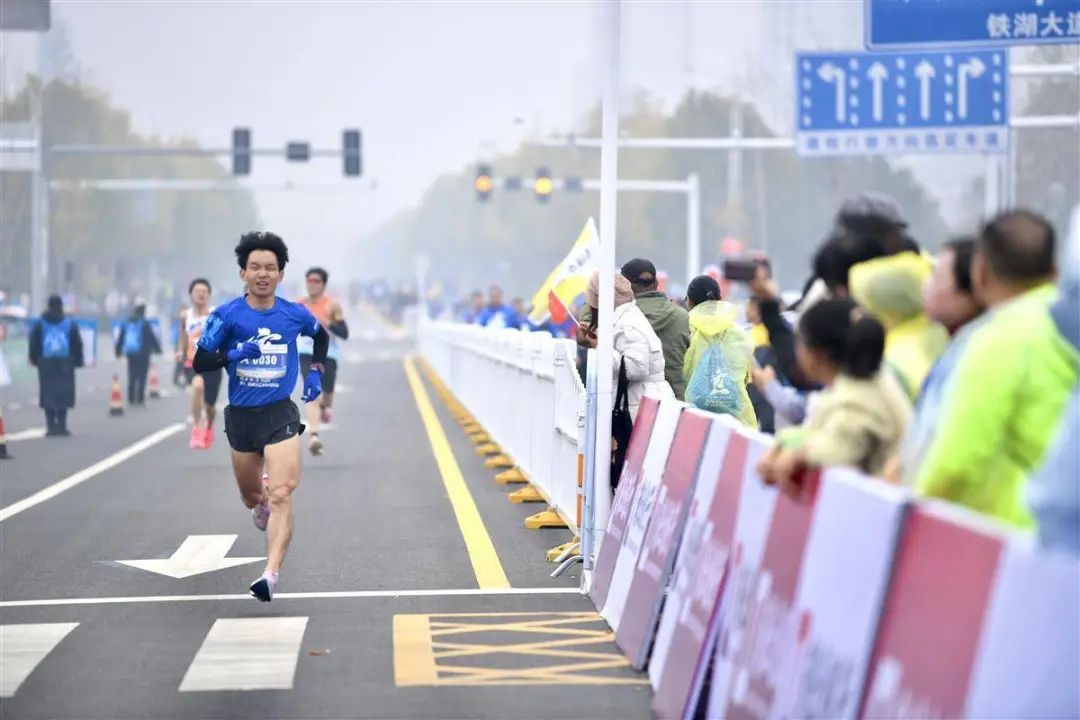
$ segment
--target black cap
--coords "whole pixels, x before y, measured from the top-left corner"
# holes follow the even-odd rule
[[[897,228],[906,228],[908,224],[901,212],[898,203],[891,197],[882,193],[871,191],[867,191],[846,200],[842,204],[837,215],[840,224],[847,224],[843,221],[858,221],[864,219],[875,219]]]
[[[621,274],[634,285],[643,286],[648,286],[657,282],[657,274],[655,266],[651,261],[640,258],[634,258],[625,263],[621,269]]]

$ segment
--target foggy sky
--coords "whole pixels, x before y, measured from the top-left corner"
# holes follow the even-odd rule
[[[310,140],[318,146],[338,147],[343,127],[363,128],[365,180],[344,181],[339,160],[321,159],[309,167],[256,157],[252,181],[311,180],[334,185],[327,189],[288,193],[266,191],[257,193],[262,220],[295,245],[298,262],[339,262],[341,247],[401,209],[413,205],[438,173],[457,170],[486,153],[509,149],[525,138],[571,129],[597,100],[594,5],[584,2],[144,2],[54,2],[54,17],[64,24],[83,76],[109,92],[118,104],[131,110],[136,130],[171,137],[194,137],[209,147],[227,144],[233,125],[251,126],[256,146],[280,146],[290,139]],[[723,85],[756,38],[757,2],[695,3],[624,3],[624,87],[645,87],[656,97],[673,103],[693,80],[707,87]],[[18,52],[26,37],[5,36],[5,87],[11,88],[32,64],[33,51]]]
[[[336,264],[348,259],[342,250],[366,231],[417,201],[434,179],[529,138],[570,130],[598,100],[595,2],[351,2],[115,0],[53,1],[54,18],[64,25],[83,77],[110,92],[116,103],[130,110],[136,130],[174,138],[193,137],[209,147],[227,145],[232,126],[251,126],[256,146],[282,147],[288,139],[312,141],[317,147],[338,147],[343,127],[363,128],[365,179],[346,182],[338,159],[322,159],[305,166],[256,157],[251,182],[313,181],[330,187],[294,192],[261,191],[256,194],[264,226],[285,236],[300,263]],[[791,88],[784,76],[795,48],[860,49],[862,0],[718,0],[711,2],[623,2],[623,91],[644,90],[670,107],[691,86],[753,98],[779,131],[789,131]],[[946,219],[959,217],[948,195],[982,168],[976,160],[907,160],[944,200]],[[4,33],[2,78],[8,92],[20,84],[34,57],[31,35]]]

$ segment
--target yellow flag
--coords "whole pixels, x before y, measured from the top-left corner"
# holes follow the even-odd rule
[[[557,316],[563,312],[562,308],[570,308],[575,298],[585,292],[598,248],[598,233],[593,219],[589,218],[568,254],[549,275],[538,291],[534,294],[529,319],[535,324],[541,324],[554,314]],[[558,309],[553,313],[551,309],[553,303]]]

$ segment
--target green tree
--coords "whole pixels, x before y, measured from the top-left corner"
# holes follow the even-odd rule
[[[489,160],[497,178],[516,175],[526,179],[526,189],[516,194],[497,187],[490,202],[476,202],[473,186],[475,166],[441,177],[426,192],[417,208],[402,213],[364,238],[356,249],[374,274],[409,278],[409,247],[432,257],[432,274],[460,293],[498,281],[511,293],[529,296],[566,252],[588,217],[598,217],[598,194],[557,192],[547,206],[536,203],[527,185],[537,165],[548,165],[556,176],[598,177],[599,153],[595,150],[524,146],[511,153]],[[717,151],[629,150],[619,153],[619,176],[624,179],[685,179],[691,172],[700,176],[702,200],[702,258],[705,263],[718,261],[721,241],[730,235],[739,237],[749,248],[767,249],[786,287],[798,287],[808,273],[810,257],[828,230],[841,200],[864,190],[877,190],[897,198],[917,238],[934,247],[947,233],[935,201],[909,171],[896,168],[885,158],[801,159],[789,151],[744,152],[740,202],[732,204],[726,154]],[[635,256],[646,256],[681,282],[685,267],[687,222],[685,198],[679,194],[620,193],[617,223],[619,262]],[[623,136],[705,137],[729,135],[733,99],[710,92],[691,92],[668,114],[644,93],[632,98],[619,123]],[[752,104],[741,103],[743,134],[750,136],[774,136]],[[582,135],[599,135],[599,109],[584,119]]]
[[[1016,205],[1034,209],[1047,215],[1057,228],[1066,228],[1072,209],[1080,200],[1080,126],[1018,129],[1014,133],[1016,161],[1015,170]],[[1080,85],[1074,75],[1057,75],[1029,80],[1028,92],[1022,115],[1076,115],[1080,109]],[[1032,53],[1039,63],[1076,63],[1077,49],[1063,47],[1043,47]]]
[[[123,267],[121,291],[145,291],[148,268],[155,263],[164,282],[178,287],[197,274],[208,274],[208,267],[219,268],[216,280],[235,283],[235,275],[227,273],[223,262],[206,263],[206,258],[221,258],[237,234],[258,225],[254,197],[247,191],[194,192],[144,191],[129,192],[57,189],[50,193],[50,291],[73,290],[92,297],[101,295],[117,284],[117,266]],[[107,94],[75,79],[55,79],[42,86],[40,80],[32,77],[16,94],[0,103],[0,119],[28,121],[33,100],[40,93],[44,117],[43,132],[45,147],[73,143],[144,147],[195,146],[194,142],[167,143],[159,139],[134,133],[129,113],[113,104]],[[51,156],[46,165],[49,178],[60,180],[95,178],[226,179],[230,176],[218,161],[201,157],[123,157]],[[29,291],[30,261],[30,174],[5,172],[0,190],[3,242],[0,252],[0,273],[4,289],[15,294]],[[75,271],[71,283],[65,287],[65,267]]]

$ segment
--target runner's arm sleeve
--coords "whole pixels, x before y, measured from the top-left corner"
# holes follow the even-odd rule
[[[330,342],[330,337],[326,330],[319,325],[317,331],[313,337],[313,344],[312,363],[324,364],[327,358]]]
[[[220,350],[212,351],[205,348],[200,345],[197,348],[192,363],[193,370],[197,373],[204,373],[211,372],[226,367],[228,363],[225,353]]]
[[[211,372],[227,366],[228,362],[223,348],[225,336],[225,319],[216,309],[207,319],[206,324],[197,344],[196,353],[193,358],[192,367],[197,373]]]
[[[347,340],[349,336],[349,330],[346,322],[343,318],[339,320],[329,324],[328,329],[335,335],[343,340]]]

